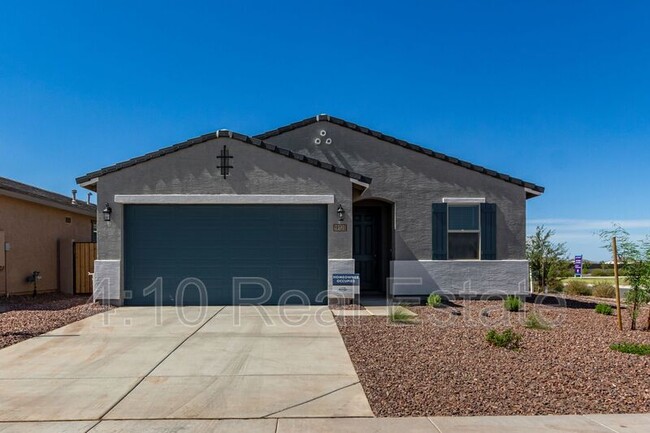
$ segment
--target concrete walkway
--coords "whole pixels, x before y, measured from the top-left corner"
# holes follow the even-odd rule
[[[197,307],[180,308],[121,308],[80,321],[43,335],[0,350],[0,421],[84,421],[113,420],[313,417],[369,417],[373,415],[332,315],[327,307],[267,307],[212,307],[202,310]],[[74,424],[83,432],[89,423]]]
[[[650,425],[650,414],[631,414],[627,415],[594,415],[582,416],[578,415],[560,416],[463,417],[399,418],[322,418],[222,420],[108,420],[97,422],[48,422],[0,423],[0,432],[5,433],[130,433],[134,432],[143,433],[238,433],[393,433],[547,433],[557,432],[578,433],[647,433]]]
[[[187,308],[121,308],[74,323],[49,333],[0,350],[0,433],[132,433],[174,432],[195,433],[296,433],[311,432],[364,433],[368,432],[477,433],[543,433],[556,431],[579,433],[645,433],[650,431],[650,414],[569,416],[511,417],[374,418],[329,308],[277,307],[258,309],[251,307],[212,307],[205,309]]]

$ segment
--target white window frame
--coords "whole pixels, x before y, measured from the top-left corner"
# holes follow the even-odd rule
[[[448,201],[447,210],[447,260],[460,261],[480,261],[482,256],[481,233],[481,210],[480,201],[465,201],[469,199],[462,199],[458,201]],[[478,257],[474,259],[449,259],[450,249],[450,240],[449,233],[474,233],[478,234]],[[474,230],[457,230],[449,229],[450,221],[450,216],[449,212],[451,207],[477,207],[478,211],[478,229]]]

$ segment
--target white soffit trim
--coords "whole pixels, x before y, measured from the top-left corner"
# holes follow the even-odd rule
[[[359,186],[363,187],[365,189],[369,188],[370,185],[367,183],[351,178],[350,179],[351,183],[352,183]]]
[[[476,203],[485,203],[486,201],[485,197],[480,198],[466,198],[446,197],[442,199],[443,204],[444,203],[461,204],[465,203],[469,204]]]
[[[239,194],[169,194],[121,195],[119,194],[114,196],[114,202],[124,204],[330,204],[334,203],[334,195],[261,195]]]
[[[87,188],[87,187],[95,185],[98,181],[98,178],[96,177],[84,182],[80,183],[79,185],[82,187]]]
[[[527,187],[526,186],[525,191],[526,193],[535,196],[541,196],[542,194],[542,192],[537,191]]]

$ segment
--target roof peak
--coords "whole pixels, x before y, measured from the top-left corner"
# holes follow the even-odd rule
[[[96,178],[156,158],[202,143],[215,139],[228,138],[247,143],[298,161],[358,180],[365,183],[369,183],[373,180],[368,177],[328,163],[307,156],[266,142],[260,139],[225,129],[219,129],[219,130],[196,137],[131,159],[89,173],[76,179],[77,184],[85,184],[92,181]]]
[[[411,143],[363,126],[326,114],[321,114],[269,131],[256,135],[253,137],[263,140],[318,122],[324,121],[338,125],[376,138],[429,156],[438,159],[493,177],[527,188],[538,193],[544,193],[544,187],[475,164]]]

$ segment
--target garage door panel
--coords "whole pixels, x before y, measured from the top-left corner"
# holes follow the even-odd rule
[[[273,287],[272,297],[265,303],[276,304],[284,291],[300,289],[314,303],[317,294],[327,289],[327,214],[325,205],[126,205],[125,210],[125,288],[133,290],[133,297],[125,303],[133,305],[152,305],[156,295],[144,296],[143,289],[150,286],[158,277],[162,278],[162,298],[165,305],[175,304],[178,287],[182,280],[190,277],[199,279],[205,286],[209,304],[233,304],[233,277],[253,277],[266,279]],[[196,305],[201,301],[196,287],[189,287],[185,289],[183,304]],[[259,296],[262,290],[259,285],[248,284],[241,288],[243,297]]]

